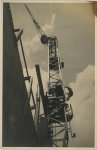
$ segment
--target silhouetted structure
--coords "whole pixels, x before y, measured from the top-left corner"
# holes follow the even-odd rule
[[[35,129],[32,115],[30,109],[29,102],[27,101],[28,99],[28,97],[24,80],[22,67],[21,65],[20,58],[17,46],[17,41],[14,32],[14,28],[9,5],[10,4],[4,3],[3,8],[3,126],[3,146],[7,146],[5,147],[12,146],[37,146],[38,144],[37,136],[36,133]]]

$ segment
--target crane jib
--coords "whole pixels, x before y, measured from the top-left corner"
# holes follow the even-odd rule
[[[45,33],[42,29],[41,27],[34,17],[26,4],[24,4],[26,8],[26,9],[28,12],[37,30],[40,35],[41,38],[40,39],[42,43],[43,44],[47,44],[48,43],[48,39],[46,34]]]

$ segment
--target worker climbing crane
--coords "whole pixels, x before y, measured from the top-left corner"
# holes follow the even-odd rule
[[[48,37],[44,32],[41,27],[38,23],[34,17],[26,4],[24,4],[35,26],[39,36],[41,43],[47,46],[48,48],[48,90],[43,98],[44,100],[44,105],[43,103],[45,117],[47,117],[48,121],[48,129],[49,127],[48,134],[48,141],[52,143],[54,147],[59,145],[58,142],[62,142],[61,146],[66,147],[68,147],[69,137],[71,133],[71,137],[75,137],[75,133],[72,133],[71,124],[72,123],[70,123],[73,117],[73,112],[72,105],[68,103],[69,100],[72,95],[73,97],[73,92],[71,88],[63,85],[63,82],[61,73],[61,69],[65,68],[64,67],[64,63],[61,59],[58,47],[58,43],[57,38],[56,36],[50,36]],[[63,137],[61,136],[63,138],[59,138],[61,133],[63,133]]]

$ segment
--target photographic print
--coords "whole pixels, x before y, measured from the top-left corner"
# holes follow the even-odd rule
[[[55,3],[51,2],[45,3],[42,2],[38,3],[8,2],[3,2],[3,84],[2,117],[2,147],[63,147],[95,148],[95,15],[95,4],[90,2],[84,3]]]

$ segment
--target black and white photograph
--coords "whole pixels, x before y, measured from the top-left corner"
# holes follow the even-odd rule
[[[2,83],[2,147],[26,147],[33,148],[42,147],[76,148],[95,148],[96,129],[95,117],[96,113],[95,83],[95,45],[96,41],[95,36],[95,29],[96,25],[95,20],[97,13],[96,2],[65,2],[30,2],[24,1],[12,2],[2,2],[3,20],[3,37],[2,35],[3,46],[2,55],[3,59],[2,66],[3,66],[2,73],[3,78]]]

